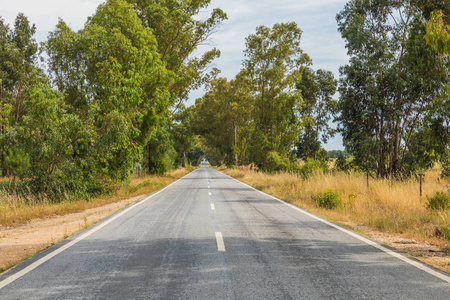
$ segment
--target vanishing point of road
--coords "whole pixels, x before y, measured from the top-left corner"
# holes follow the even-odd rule
[[[151,195],[18,265],[0,278],[0,299],[255,299],[450,299],[450,276],[357,234],[263,193],[203,165],[198,169],[160,191]]]

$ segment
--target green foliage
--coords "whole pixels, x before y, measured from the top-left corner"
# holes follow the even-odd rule
[[[290,166],[290,164],[289,159],[285,158],[282,158],[277,152],[273,151],[272,151],[268,153],[266,160],[263,166],[263,170],[267,172],[276,172],[285,171],[289,170]]]
[[[92,146],[98,156],[94,158],[105,175],[115,181],[121,181],[127,178],[131,169],[142,159],[143,149],[167,117],[170,100],[168,88],[172,81],[170,73],[166,69],[157,52],[157,42],[150,29],[144,26],[133,5],[121,0],[110,0],[98,7],[96,14],[89,19],[84,29],[75,34],[61,19],[55,31],[50,34],[46,47],[50,60],[49,64],[56,84],[63,93],[69,110],[75,112],[87,124],[93,126],[97,135]]]
[[[166,129],[160,128],[154,136],[152,137],[147,146],[147,162],[149,173],[154,174],[162,174],[168,171],[170,167],[171,163],[169,160],[171,158],[167,156],[167,151],[172,147],[169,133]]]
[[[340,194],[336,193],[331,190],[327,190],[311,198],[319,207],[321,207],[329,209],[335,209],[341,207],[343,204]]]
[[[252,111],[252,123],[250,139],[250,159],[260,167],[263,166],[267,153],[275,151],[282,157],[286,157],[297,139],[301,128],[301,123],[299,118],[302,105],[301,92],[296,88],[296,84],[301,78],[300,67],[310,63],[310,58],[301,50],[300,41],[302,32],[294,22],[276,24],[271,28],[261,26],[256,29],[256,33],[248,36],[246,40],[244,67],[248,70],[251,90],[254,99]]]
[[[345,151],[339,150],[330,150],[332,151],[328,151],[327,154],[329,158],[337,158],[335,159],[342,158],[347,158],[351,156]]]
[[[449,228],[445,226],[441,226],[441,231],[443,235],[447,241],[450,241],[450,230]]]
[[[227,165],[235,164],[235,156],[236,154],[240,163],[247,159],[247,141],[249,137],[249,123],[251,122],[252,106],[253,100],[250,93],[249,80],[247,76],[247,72],[243,71],[237,75],[234,80],[228,81],[224,78],[219,78],[211,81],[208,92],[200,99],[197,99],[195,109],[192,118],[192,123],[193,131],[197,134],[202,135],[207,146],[215,148],[220,152]]]
[[[192,55],[200,45],[204,45],[210,36],[223,20],[227,19],[226,15],[222,10],[217,8],[213,9],[209,16],[200,20],[196,17],[202,10],[207,8],[212,0],[198,0],[194,1],[184,0],[126,0],[133,4],[139,17],[144,25],[152,31],[156,39],[161,60],[166,63],[166,68],[175,74],[174,80],[170,87],[172,103],[176,104],[183,100],[187,99],[190,90],[198,88],[204,84],[209,82],[219,71],[213,68],[211,72],[207,72],[209,64],[216,58],[220,56],[220,51],[215,48],[205,52],[199,57]]]
[[[198,145],[193,148],[193,136],[190,125],[191,109],[183,109],[175,117],[177,123],[173,127],[168,125],[172,115],[169,109],[187,97],[189,90],[200,86],[217,74],[217,70],[208,71],[208,65],[220,54],[216,48],[198,57],[192,55],[226,16],[220,9],[214,9],[209,18],[197,20],[196,15],[210,4],[210,0],[192,1],[153,0],[108,0],[97,8],[96,13],[87,20],[83,29],[75,32],[61,19],[43,46],[48,55],[48,73],[58,91],[52,89],[43,72],[37,68],[37,44],[33,38],[36,28],[20,13],[12,30],[0,18],[0,160],[1,170],[21,179],[21,193],[28,192],[57,201],[70,197],[88,197],[93,194],[110,191],[118,182],[125,181],[131,172],[142,160],[144,149],[146,156],[144,162],[153,173],[162,173],[176,166],[180,148],[184,157],[199,162],[204,153]]]
[[[409,176],[427,165],[426,161],[419,162],[423,151],[415,146],[413,139],[423,126],[422,122],[433,107],[435,97],[443,92],[443,84],[448,82],[449,61],[440,59],[439,54],[426,44],[424,38],[425,33],[424,14],[425,6],[419,1],[409,1],[393,2],[385,1],[373,2],[354,0],[348,2],[345,8],[337,16],[339,30],[346,41],[346,45],[351,62],[339,70],[341,74],[339,107],[340,115],[338,119],[345,146],[355,156],[354,163],[365,171],[374,171],[380,177],[392,176],[397,177]]]
[[[92,157],[91,140],[94,134],[91,128],[85,126],[79,118],[75,115],[67,113],[61,94],[44,85],[34,87],[28,99],[23,103],[27,112],[19,126],[14,127],[8,134],[6,138],[7,143],[10,147],[10,156],[6,157],[11,172],[18,175],[25,180],[31,192],[37,195],[44,194],[49,198],[59,201],[63,198],[65,193],[76,195],[85,195],[89,188],[96,185],[95,181],[101,179],[90,158]],[[14,161],[14,167],[10,163]]]
[[[5,158],[5,162],[6,166],[9,171],[9,173],[13,175],[14,177],[19,176],[17,177],[23,178],[27,172],[30,167],[30,156],[22,149],[14,148],[9,150],[8,154]]]
[[[335,170],[339,171],[348,172],[353,169],[354,169],[354,166],[349,158],[345,158],[344,156],[340,156],[336,161],[334,167]]]
[[[296,85],[297,89],[301,91],[303,100],[302,109],[302,116],[305,128],[299,135],[299,141],[295,144],[297,157],[304,160],[307,158],[317,158],[318,151],[321,149],[320,140],[326,143],[329,138],[334,136],[335,130],[331,128],[329,124],[332,116],[336,113],[337,107],[337,101],[332,99],[337,87],[337,82],[332,73],[321,69],[314,71],[308,67],[300,67],[301,79]]]
[[[427,196],[427,208],[431,210],[446,210],[450,209],[450,193],[446,192],[437,192],[432,196]]]
[[[292,166],[292,171],[298,173],[301,177],[306,179],[310,176],[315,175],[320,175],[325,174],[329,172],[329,168],[328,164],[326,160],[316,160],[312,158],[308,158],[307,160],[302,163],[296,163],[298,164]]]
[[[426,29],[427,33],[425,36],[427,43],[431,44],[439,53],[444,54],[450,55],[450,25],[444,23],[444,16],[442,10],[438,10],[431,13],[430,20],[426,25]]]
[[[187,155],[187,159],[189,164],[193,166],[199,166],[202,160],[205,156],[205,151],[204,153],[202,145],[203,146],[199,137],[200,136],[195,136],[193,139],[192,147]]]
[[[7,147],[4,143],[4,135],[10,130],[10,126],[14,126],[20,119],[24,113],[23,102],[30,87],[38,81],[45,81],[42,71],[37,68],[37,55],[38,47],[36,42],[33,37],[36,31],[35,26],[29,23],[28,19],[21,13],[16,17],[12,30],[0,17],[0,173],[6,174],[5,155],[8,154]]]

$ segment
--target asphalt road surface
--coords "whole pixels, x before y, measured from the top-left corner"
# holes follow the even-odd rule
[[[206,166],[201,167],[177,182],[104,220],[21,264],[0,278],[0,299],[258,299],[450,299],[450,276],[408,258],[357,234],[342,228],[251,188]]]

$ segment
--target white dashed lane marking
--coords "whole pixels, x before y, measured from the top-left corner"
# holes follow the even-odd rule
[[[219,252],[225,252],[225,248],[224,241],[222,235],[222,233],[220,232],[216,232],[215,235],[216,235],[217,247]]]

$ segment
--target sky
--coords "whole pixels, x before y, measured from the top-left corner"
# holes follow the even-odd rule
[[[220,76],[225,77],[231,80],[241,70],[244,57],[245,39],[248,35],[255,33],[257,27],[263,25],[271,28],[275,23],[295,21],[303,33],[301,43],[302,50],[312,58],[313,69],[324,69],[332,71],[337,80],[339,76],[339,67],[348,63],[344,41],[337,30],[336,16],[344,7],[347,0],[212,0],[209,8],[202,13],[206,14],[214,8],[221,8],[228,16],[228,20],[224,21],[211,37],[211,44],[221,50],[221,57],[215,61],[213,66],[221,70]],[[95,13],[96,7],[105,1],[99,0],[0,0],[0,16],[9,24],[13,26],[15,18],[20,11],[29,18],[30,22],[36,24],[37,32],[35,37],[38,42],[45,41],[49,32],[54,30],[59,18],[61,18],[74,30],[82,29],[87,18]],[[343,150],[341,136],[337,136],[324,145],[325,150]],[[187,105],[193,104],[196,98],[201,97],[205,91],[201,89],[191,93]]]

